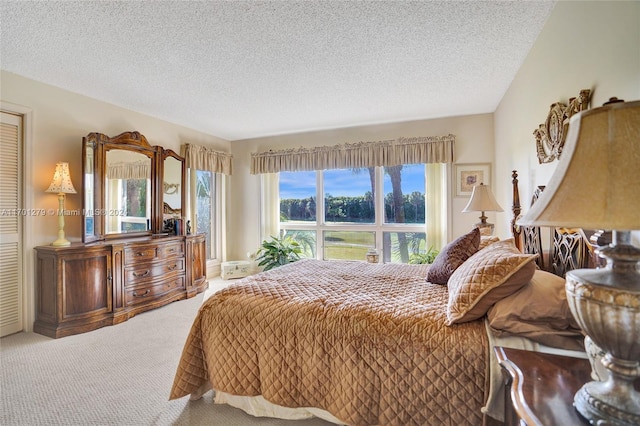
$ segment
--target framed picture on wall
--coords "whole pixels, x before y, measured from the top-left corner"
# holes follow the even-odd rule
[[[470,196],[473,190],[473,187],[482,183],[489,186],[491,185],[491,167],[490,163],[478,163],[474,164],[454,164],[455,182],[455,197],[466,197]]]

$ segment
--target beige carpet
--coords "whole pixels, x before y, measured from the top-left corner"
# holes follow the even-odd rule
[[[253,417],[229,406],[213,404],[211,391],[199,401],[189,401],[187,397],[174,401],[167,401],[181,352],[190,327],[204,296],[202,294],[191,299],[170,304],[162,308],[141,314],[121,324],[74,336],[52,339],[33,333],[20,333],[0,339],[0,397],[2,401],[0,424],[8,426],[63,425],[252,425],[289,425],[312,426],[328,424],[318,419],[291,421]],[[225,283],[218,281],[212,283],[217,289]]]

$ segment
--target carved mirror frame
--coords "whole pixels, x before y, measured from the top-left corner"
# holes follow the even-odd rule
[[[82,223],[83,243],[108,239],[147,236],[162,233],[164,229],[163,224],[163,201],[164,163],[167,158],[175,158],[181,165],[181,174],[178,186],[181,192],[178,203],[178,209],[183,209],[185,205],[185,176],[184,159],[171,150],[166,150],[159,146],[151,146],[145,137],[136,131],[123,133],[112,138],[100,133],[91,133],[83,138],[82,147],[83,169],[82,195],[83,199],[83,219]],[[107,153],[112,150],[122,150],[126,152],[142,154],[150,158],[150,189],[148,193],[151,199],[149,203],[150,213],[147,225],[143,231],[137,229],[127,232],[107,232],[105,222],[110,217],[107,213],[114,208],[106,205],[106,192],[105,188],[107,176]]]

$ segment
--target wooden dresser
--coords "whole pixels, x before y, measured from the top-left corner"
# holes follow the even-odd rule
[[[34,324],[34,332],[55,338],[81,333],[125,321],[138,313],[165,305],[174,301],[191,297],[205,290],[208,285],[205,274],[206,269],[205,236],[200,235],[180,236],[142,237],[83,244],[79,242],[68,247],[36,246],[36,320]]]

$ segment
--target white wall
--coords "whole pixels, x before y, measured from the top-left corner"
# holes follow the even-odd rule
[[[256,251],[260,244],[260,175],[250,175],[250,153],[255,152],[300,147],[327,146],[364,141],[376,141],[401,137],[456,135],[456,147],[455,158],[457,163],[491,163],[494,155],[493,148],[493,114],[478,115],[415,121],[401,123],[355,127],[235,141],[231,144],[234,171],[230,181],[231,193],[227,239],[228,258],[233,259],[245,259],[247,251]],[[478,220],[479,215],[472,213],[460,213],[469,198],[453,198],[449,190],[453,214],[450,220],[450,233],[453,237],[461,235],[469,230]],[[495,217],[491,213],[490,222]]]
[[[545,185],[555,169],[557,161],[542,165],[538,164],[533,131],[545,120],[551,104],[558,101],[567,102],[570,97],[577,96],[581,89],[592,89],[591,107],[599,107],[612,96],[631,101],[640,99],[640,1],[622,2],[600,1],[575,2],[561,1],[556,6],[520,70],[495,112],[495,131],[496,197],[503,208],[511,205],[511,186],[505,177],[510,176],[512,170],[518,170],[520,178],[520,194],[524,212],[537,185]],[[504,237],[510,233],[508,221],[497,222],[496,234]]]

